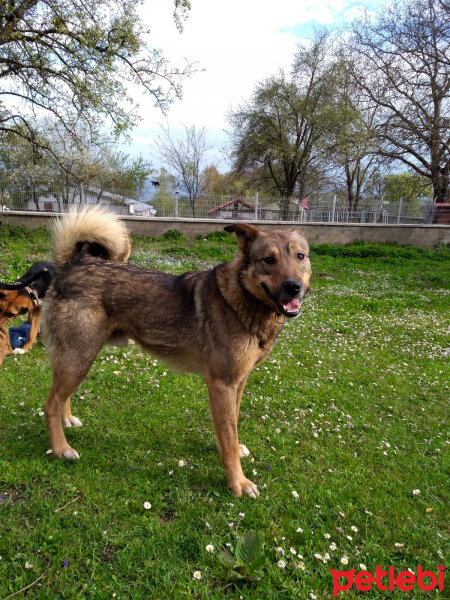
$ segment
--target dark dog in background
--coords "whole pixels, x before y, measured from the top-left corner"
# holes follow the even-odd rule
[[[46,260],[33,264],[14,284],[0,283],[0,367],[5,355],[11,354],[12,350],[9,339],[9,331],[3,326],[18,316],[29,313],[30,332],[28,341],[20,350],[25,353],[32,348],[35,343],[41,324],[41,300],[45,295],[56,273],[54,265]]]
[[[45,409],[54,456],[76,459],[80,456],[67,442],[61,424],[78,426],[82,423],[71,414],[70,397],[84,379],[102,346],[111,338],[132,338],[152,354],[178,369],[203,376],[208,388],[211,412],[222,460],[232,492],[239,497],[246,494],[255,499],[259,494],[256,485],[245,477],[239,460],[249,452],[238,440],[237,426],[241,399],[247,379],[254,367],[267,358],[286,318],[299,316],[301,302],[309,286],[311,272],[308,244],[300,232],[293,230],[263,232],[252,225],[236,224],[224,228],[236,234],[242,252],[235,259],[208,271],[187,273],[177,276],[116,261],[125,254],[127,232],[120,219],[96,207],[62,217],[54,228],[53,261],[59,271],[48,293],[44,309],[43,328],[52,363],[53,383]]]

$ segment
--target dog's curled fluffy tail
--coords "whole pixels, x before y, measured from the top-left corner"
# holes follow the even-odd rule
[[[109,260],[121,260],[126,262],[130,254],[131,249],[128,232],[122,221],[105,207],[100,205],[87,205],[81,209],[72,211],[56,220],[53,227],[53,238],[52,259],[57,268],[61,268],[70,263],[81,253],[85,253]]]

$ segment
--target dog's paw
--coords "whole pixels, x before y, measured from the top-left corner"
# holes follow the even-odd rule
[[[76,417],[72,415],[68,418],[63,418],[62,421],[63,426],[68,427],[80,427],[83,425],[82,424],[81,420]]]
[[[240,453],[240,457],[243,458],[247,457],[250,455],[250,451],[245,445],[241,444],[239,444]]]
[[[13,350],[13,354],[23,354],[27,351],[22,348],[16,348]]]
[[[248,495],[250,497],[255,499],[259,496],[259,492],[256,485],[251,481],[245,478],[244,479],[232,485],[230,483],[230,487],[234,495],[235,496],[240,498],[244,495]]]
[[[79,459],[80,457],[77,451],[69,446],[67,445],[60,449],[54,449],[53,451],[53,455],[58,458],[65,458],[71,460]]]
[[[79,459],[80,457],[78,453],[75,449],[71,448],[67,448],[69,449],[64,450],[62,454],[62,458],[63,457],[70,460]]]

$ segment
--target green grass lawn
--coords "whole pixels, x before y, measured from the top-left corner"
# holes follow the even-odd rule
[[[175,374],[134,345],[119,349],[105,346],[72,402],[73,411],[83,422],[83,428],[65,430],[69,443],[82,454],[79,462],[59,461],[47,453],[50,446],[42,407],[52,383],[46,350],[41,339],[29,354],[6,357],[0,373],[0,599],[33,584],[21,597],[38,600],[103,599],[161,600],[183,598],[332,599],[332,569],[375,572],[376,565],[417,572],[418,565],[435,572],[447,557],[448,471],[444,468],[448,444],[448,324],[450,251],[355,244],[346,247],[320,246],[312,249],[313,287],[299,319],[286,325],[269,359],[254,371],[248,382],[241,407],[240,438],[252,452],[243,462],[244,473],[259,485],[260,499],[235,499],[227,488],[209,415],[206,387],[199,377]],[[135,239],[131,262],[172,272],[208,268],[238,252],[234,239],[218,235],[193,242],[175,239],[162,240]],[[50,237],[47,232],[27,232],[22,228],[2,227],[0,231],[0,280],[11,282],[35,261],[49,257]],[[444,592],[380,591],[374,586],[364,598],[444,597],[450,587],[450,577]],[[354,587],[338,597],[351,599],[363,596]]]

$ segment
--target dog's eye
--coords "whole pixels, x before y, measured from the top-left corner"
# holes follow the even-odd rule
[[[297,259],[301,261],[304,260],[305,256],[305,254],[301,253],[297,253]]]
[[[271,265],[275,264],[276,263],[276,259],[272,256],[270,256],[263,259],[263,260],[266,264]]]

